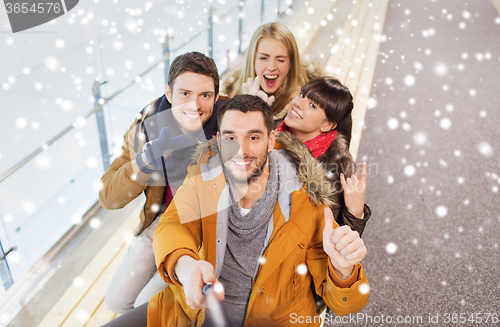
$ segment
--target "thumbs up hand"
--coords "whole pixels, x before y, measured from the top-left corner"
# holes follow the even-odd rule
[[[349,277],[353,270],[355,264],[359,263],[365,256],[367,252],[364,242],[360,237],[358,232],[352,231],[349,226],[345,225],[334,229],[333,224],[334,217],[330,208],[325,208],[324,212],[325,220],[325,226],[323,232],[323,246],[324,250],[328,255],[333,266],[340,277],[345,279]]]

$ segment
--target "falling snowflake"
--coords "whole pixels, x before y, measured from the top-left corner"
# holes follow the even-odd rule
[[[45,154],[39,154],[35,159],[35,166],[40,169],[42,170],[46,170],[50,169],[52,161],[51,160],[49,156]]]
[[[407,75],[404,80],[404,83],[408,86],[412,86],[415,84],[415,80],[416,81],[414,76],[412,75]]]
[[[407,165],[404,170],[404,173],[408,176],[410,177],[414,175],[416,171],[415,167],[412,165]]]
[[[76,214],[73,214],[71,218],[71,222],[74,224],[78,224],[82,221],[82,217],[80,215]]]
[[[393,118],[392,118],[390,119],[389,119],[387,124],[390,129],[396,129],[398,127],[399,123],[397,119]]]
[[[371,97],[370,97],[367,102],[367,105],[368,109],[372,109],[376,107],[377,105],[377,100],[375,98]]]
[[[21,129],[25,128],[27,124],[27,120],[23,117],[19,117],[15,120],[15,124],[17,128]]]
[[[394,243],[391,242],[387,244],[385,249],[388,254],[395,254],[397,250],[397,245]]]
[[[478,147],[479,152],[486,157],[490,157],[492,156],[494,151],[491,145],[490,145],[486,142],[482,141],[484,142],[480,142],[477,147]]]
[[[104,186],[102,182],[98,180],[93,183],[93,189],[98,192],[103,189]]]
[[[95,217],[91,219],[89,224],[92,229],[96,229],[100,228],[101,224],[101,220],[99,218]]]
[[[447,73],[448,69],[445,63],[439,63],[434,66],[434,71],[435,75],[442,77],[443,76]]]
[[[369,290],[369,285],[367,283],[364,283],[360,284],[360,285],[358,289],[361,294],[368,294]]]
[[[83,278],[79,277],[76,277],[73,281],[73,283],[72,283],[74,287],[79,288],[83,287],[84,283],[84,282]]]
[[[442,120],[441,118],[440,124],[441,128],[445,129],[446,130],[450,128],[451,126],[451,120],[447,118],[443,118]]]
[[[446,207],[441,205],[442,206],[438,206],[436,210],[436,214],[440,217],[445,217],[447,215],[448,211]]]
[[[60,49],[64,47],[65,46],[65,42],[61,39],[57,39],[55,43],[56,48]]]
[[[305,275],[307,273],[308,269],[306,265],[302,263],[298,265],[297,264],[296,270],[297,274],[301,275]]]
[[[394,180],[393,176],[388,176],[387,182],[390,184],[391,184],[395,181]]]

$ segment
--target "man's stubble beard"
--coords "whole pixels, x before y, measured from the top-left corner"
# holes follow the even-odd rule
[[[264,161],[262,165],[255,168],[252,172],[250,176],[245,180],[243,180],[235,178],[230,169],[227,169],[224,164],[223,166],[225,171],[232,182],[233,184],[240,185],[248,185],[250,184],[262,174],[264,168],[268,161],[269,154],[267,154]]]

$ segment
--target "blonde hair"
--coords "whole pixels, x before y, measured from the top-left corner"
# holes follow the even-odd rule
[[[305,68],[301,63],[298,49],[296,41],[291,31],[283,24],[276,22],[262,24],[254,33],[250,41],[240,73],[233,90],[233,95],[242,94],[242,85],[251,77],[253,80],[256,76],[255,71],[255,59],[259,42],[264,38],[270,38],[280,42],[287,49],[290,60],[290,69],[281,86],[274,95],[275,101],[272,107],[274,116],[278,114],[282,111],[292,98],[298,94],[302,85],[308,81],[307,73]]]

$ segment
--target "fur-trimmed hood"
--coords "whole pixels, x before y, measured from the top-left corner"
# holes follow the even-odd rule
[[[315,159],[305,144],[292,134],[288,132],[276,132],[276,140],[281,144],[284,151],[290,155],[295,161],[299,162],[316,161],[321,167],[322,171],[322,175],[326,177],[331,184],[334,192],[338,192],[342,191],[342,188],[340,180],[340,173],[343,173],[348,178],[356,172],[356,165],[349,151],[348,141],[341,133],[337,132],[337,137],[332,143],[332,144],[323,155]]]
[[[304,147],[295,146],[291,144],[290,148],[285,147],[283,148],[277,147],[274,149],[283,153],[296,168],[296,174],[299,181],[306,185],[306,189],[311,203],[316,206],[327,206],[331,207],[334,203],[332,199],[333,190],[329,181],[326,177],[323,165],[311,155],[307,147],[292,135],[290,135],[294,138]],[[199,144],[192,155],[192,160],[193,164],[198,162],[201,156],[210,152],[210,157],[214,157],[219,151],[216,136],[210,140]],[[280,135],[285,133],[276,132],[278,142],[284,145],[289,143]]]

